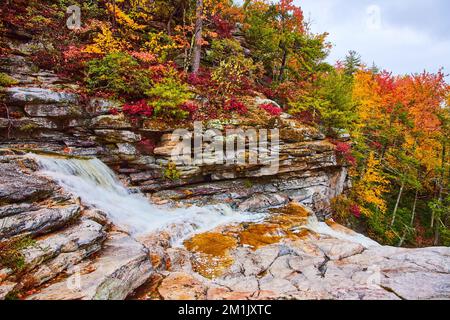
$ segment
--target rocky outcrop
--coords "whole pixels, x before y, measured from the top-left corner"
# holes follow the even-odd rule
[[[164,174],[171,160],[171,154],[176,145],[171,132],[182,127],[192,132],[193,126],[189,123],[170,125],[158,120],[132,121],[122,114],[111,114],[112,109],[120,110],[121,102],[95,97],[84,97],[76,93],[72,84],[49,72],[36,72],[36,68],[26,57],[31,42],[19,45],[15,45],[16,51],[24,52],[22,56],[11,56],[0,59],[0,71],[7,73],[19,82],[16,86],[5,89],[4,98],[6,109],[0,111],[0,147],[53,152],[76,156],[97,157],[114,169],[125,183],[153,196],[156,201],[179,201],[187,203],[209,203],[226,202],[236,208],[251,211],[259,211],[282,205],[289,201],[298,201],[312,208],[320,215],[326,215],[329,200],[346,187],[347,170],[337,159],[334,146],[319,131],[285,115],[275,118],[260,114],[222,120],[203,121],[201,134],[213,141],[227,141],[226,130],[254,128],[278,129],[280,134],[280,166],[278,171],[272,172],[263,164],[214,163],[208,158],[201,164],[185,164],[175,159],[177,173],[174,178]],[[16,202],[21,202],[23,197],[40,196],[31,194],[33,186],[31,182],[26,184],[30,190],[20,190]],[[14,175],[12,169],[11,184],[8,190],[13,193]],[[255,98],[255,105],[268,102],[262,98]],[[202,148],[206,148],[210,145],[205,141]],[[249,140],[245,145],[249,151]]]
[[[310,234],[308,238],[296,241],[284,241],[255,250],[243,247],[236,248],[230,255],[235,263],[219,277],[211,279],[201,277],[197,274],[176,271],[163,274],[163,280],[158,279],[157,292],[162,299],[256,300],[261,299],[288,299],[311,300],[326,299],[353,300],[450,299],[450,274],[448,268],[450,248],[434,248],[414,250],[384,247],[366,249],[360,245],[333,238]]]
[[[327,225],[335,232],[315,233],[309,223],[308,211],[297,205],[290,205],[285,208],[273,211],[264,221],[222,226],[205,234],[196,235],[182,246],[173,248],[171,239],[181,231],[175,226],[164,231],[136,239],[110,225],[104,213],[92,208],[86,208],[83,202],[66,194],[52,183],[35,185],[36,191],[52,189],[51,196],[32,198],[16,203],[16,192],[2,198],[6,204],[0,207],[2,215],[0,226],[2,252],[0,256],[0,299],[19,297],[32,300],[73,299],[196,299],[369,299],[450,299],[450,248],[403,249],[378,246],[352,231],[329,221]],[[23,156],[4,151],[0,163],[11,165],[21,163],[27,165],[17,166],[17,177],[24,176],[23,184],[43,178],[34,172],[35,164]],[[256,195],[250,198],[267,206],[275,205],[263,196]],[[24,237],[30,238],[23,247],[7,246]],[[0,170],[0,177],[7,176],[8,172]],[[61,220],[54,217],[67,217],[71,218]],[[277,205],[287,200],[280,198]],[[248,201],[241,205],[254,205]]]
[[[4,90],[4,104],[0,108],[0,250],[0,299],[124,299],[130,296],[137,299],[431,299],[450,298],[450,248],[431,248],[414,250],[363,245],[346,239],[356,234],[328,221],[329,225],[346,236],[331,236],[308,231],[306,209],[281,214],[270,209],[296,202],[310,208],[320,217],[326,218],[330,199],[342,193],[347,185],[347,169],[336,156],[335,147],[315,128],[305,125],[286,115],[276,118],[251,116],[244,118],[202,122],[203,131],[210,139],[223,141],[222,135],[229,129],[254,128],[280,129],[279,169],[275,172],[268,170],[267,164],[213,163],[209,157],[204,162],[187,164],[176,160],[173,167],[171,154],[175,146],[172,133],[176,127],[182,126],[192,133],[192,124],[170,126],[152,119],[136,122],[110,110],[122,107],[120,102],[95,97],[85,98],[75,92],[77,87],[50,72],[38,71],[26,57],[31,42],[14,46],[22,54],[0,58],[0,71],[10,75],[18,81],[17,86]],[[111,167],[129,188],[145,193],[155,204],[194,205],[228,204],[237,210],[270,213],[263,222],[224,226],[205,234],[197,235],[179,247],[172,247],[172,235],[181,234],[180,226],[136,239],[111,224],[104,212],[90,207],[49,180],[36,174],[37,164],[24,154],[30,150],[74,157],[97,157]],[[202,148],[210,146],[204,141]]]
[[[0,191],[1,195],[0,212],[0,286],[0,299],[19,297],[33,299],[124,299],[134,290],[141,285],[151,276],[152,268],[147,249],[126,234],[118,231],[112,231],[104,213],[98,210],[86,208],[79,200],[68,195],[51,181],[35,173],[36,164],[28,158],[11,151],[2,151],[0,157],[0,164],[4,170],[0,170]]]
[[[144,247],[128,236],[124,234],[116,233],[111,233],[105,244],[101,254],[94,260],[82,266],[64,281],[57,282],[43,289],[38,293],[27,298],[33,300],[124,300],[133,290],[141,285],[150,277],[152,269],[147,253]]]

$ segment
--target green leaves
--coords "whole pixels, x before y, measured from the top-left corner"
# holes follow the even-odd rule
[[[186,118],[189,114],[189,112],[183,110],[179,107],[184,103],[193,98],[193,95],[188,86],[173,78],[169,77],[162,80],[161,82],[157,83],[150,89],[145,92],[151,99],[150,105],[154,106],[154,112],[156,116],[167,116],[171,118],[182,119]]]
[[[151,86],[150,73],[146,70],[140,69],[139,64],[133,57],[125,53],[118,52],[106,55],[103,59],[95,59],[88,62],[87,69],[86,83],[88,88],[91,92],[98,91],[103,91],[111,94],[118,98],[128,97],[134,99],[142,98],[145,92]]]

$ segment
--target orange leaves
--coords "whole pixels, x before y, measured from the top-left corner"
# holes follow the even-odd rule
[[[384,193],[388,191],[387,187],[389,182],[384,176],[381,170],[380,161],[376,159],[374,153],[371,152],[367,160],[366,169],[365,171],[354,187],[354,191],[356,196],[356,199],[364,205],[361,211],[364,215],[369,216],[371,215],[371,211],[366,206],[375,206],[380,212],[385,213],[387,210],[387,206],[385,201],[383,198]]]
[[[277,9],[281,15],[281,19],[280,23],[284,26],[281,27],[290,30],[300,32],[304,32],[303,19],[304,19],[303,12],[300,7],[298,7],[293,4],[293,0],[281,0],[277,5]]]

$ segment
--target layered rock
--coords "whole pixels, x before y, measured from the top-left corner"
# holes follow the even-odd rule
[[[125,233],[110,230],[110,225],[104,213],[98,210],[86,208],[80,201],[67,194],[52,182],[36,173],[37,165],[31,159],[3,149],[0,153],[0,164],[3,168],[0,172],[0,192],[1,196],[0,211],[0,285],[0,299],[30,296],[29,299],[124,299],[134,290],[141,285],[150,277],[152,269],[147,249]],[[82,285],[77,286],[80,276]]]
[[[232,129],[278,129],[280,134],[280,166],[278,171],[272,172],[264,164],[217,163],[207,156],[201,164],[185,164],[179,159],[172,159],[171,154],[177,143],[171,133],[175,129],[185,128],[192,133],[193,125],[189,123],[169,125],[161,121],[150,119],[138,122],[132,121],[122,114],[110,114],[111,109],[120,110],[121,102],[95,97],[85,98],[76,93],[76,86],[50,72],[42,72],[27,59],[30,50],[37,45],[32,42],[11,44],[16,52],[23,54],[0,58],[0,71],[8,74],[19,82],[16,86],[5,89],[4,100],[7,109],[0,112],[0,147],[55,152],[76,156],[97,157],[118,172],[123,181],[145,193],[153,194],[155,201],[175,200],[190,203],[203,203],[226,202],[236,208],[251,211],[258,211],[282,205],[291,199],[312,207],[318,214],[326,214],[329,199],[342,192],[346,184],[347,170],[336,158],[334,145],[325,140],[324,135],[314,128],[302,124],[286,115],[274,119],[262,113],[243,117],[202,122],[203,130],[199,133],[215,141],[227,142],[226,131]],[[175,178],[166,176],[165,172],[171,160],[175,162],[178,173]],[[254,104],[268,103],[265,99],[255,98]],[[250,154],[248,140],[245,147]],[[204,142],[202,147],[207,149],[208,143]]]

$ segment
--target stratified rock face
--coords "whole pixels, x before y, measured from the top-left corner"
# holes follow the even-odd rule
[[[1,219],[0,222],[1,227],[0,232],[0,240],[24,233],[33,235],[34,236],[40,235],[64,226],[76,217],[79,212],[80,208],[78,205],[70,205],[70,206],[50,208],[46,208],[35,211],[22,213]]]
[[[245,165],[215,163],[207,156],[203,164],[184,164],[181,158],[174,161],[180,179],[166,178],[166,171],[176,144],[172,141],[174,129],[155,119],[136,123],[112,110],[121,108],[121,102],[93,97],[86,101],[73,92],[76,86],[66,83],[51,72],[36,72],[34,65],[23,56],[0,57],[0,69],[19,81],[18,86],[5,90],[8,115],[0,114],[0,244],[12,245],[20,238],[32,240],[26,247],[20,247],[14,255],[0,261],[0,300],[20,294],[20,298],[37,299],[124,299],[148,280],[152,286],[146,297],[169,299],[450,299],[450,248],[435,248],[412,250],[383,247],[365,247],[361,244],[305,231],[300,228],[305,216],[295,215],[288,221],[274,217],[265,224],[228,226],[216,231],[221,241],[215,243],[230,245],[221,256],[210,256],[183,248],[171,248],[171,230],[143,238],[140,242],[111,227],[104,212],[84,206],[83,199],[74,199],[49,180],[36,174],[36,163],[20,155],[19,149],[33,149],[77,156],[97,157],[115,170],[126,184],[148,194],[155,203],[196,205],[227,204],[241,211],[262,212],[296,201],[312,209],[320,216],[327,216],[330,199],[342,193],[347,185],[347,168],[337,159],[334,146],[315,128],[305,125],[286,115],[256,123],[251,119],[216,120],[203,123],[204,130],[215,129],[212,140],[224,141],[220,134],[229,129],[257,127],[280,130],[280,169],[273,173],[265,164]],[[26,55],[32,42],[16,47]]]
[[[91,300],[120,300],[124,299],[134,290],[141,285],[150,277],[152,269],[147,252],[142,245],[138,243],[127,235],[118,233],[116,234],[111,234],[105,243],[104,249],[98,258],[87,265],[65,280],[49,286],[43,289],[38,293],[29,297],[30,300],[72,300],[76,299]],[[91,272],[87,272],[84,270],[90,270]]]
[[[4,162],[0,160],[0,171],[2,176],[0,190],[0,204],[19,203],[29,201],[38,201],[46,198],[51,195],[56,188],[55,184],[47,179],[33,175],[29,175],[20,168],[26,166],[26,160],[15,160]],[[3,213],[0,213],[0,217],[9,215],[15,212],[20,213],[18,207],[10,207],[8,208],[2,209]]]
[[[64,153],[76,156],[97,157],[116,170],[122,179],[145,193],[152,194],[156,201],[174,200],[190,204],[227,203],[237,209],[256,212],[282,205],[289,201],[296,201],[308,206],[322,216],[329,214],[329,199],[342,192],[347,183],[347,170],[337,159],[334,145],[325,140],[325,136],[316,129],[301,123],[285,114],[277,118],[261,115],[261,121],[254,124],[254,118],[204,121],[201,133],[213,141],[226,142],[241,135],[241,132],[226,138],[226,130],[254,128],[278,129],[280,134],[280,145],[279,170],[272,172],[267,164],[233,164],[215,163],[213,156],[204,156],[204,163],[194,164],[184,163],[185,159],[172,159],[171,155],[177,145],[171,132],[178,128],[169,127],[157,119],[148,119],[138,123],[119,113],[121,102],[94,97],[84,99],[69,89],[71,85],[51,73],[36,73],[35,68],[27,59],[19,56],[12,56],[0,60],[0,69],[20,81],[17,86],[5,89],[6,102],[9,111],[14,117],[0,117],[0,138],[4,147],[27,148]],[[175,179],[168,178],[164,173],[171,160],[176,164],[177,175]],[[255,97],[254,105],[265,101]],[[22,45],[20,50],[26,50],[31,44]],[[192,125],[186,125],[186,129],[193,131]],[[207,148],[208,144],[205,140],[202,148]],[[249,151],[249,141],[245,146]]]
[[[15,87],[6,89],[7,101],[12,104],[33,105],[45,104],[49,105],[54,104],[77,104],[79,101],[77,95],[69,93],[59,92],[54,91],[49,89],[28,87]]]

